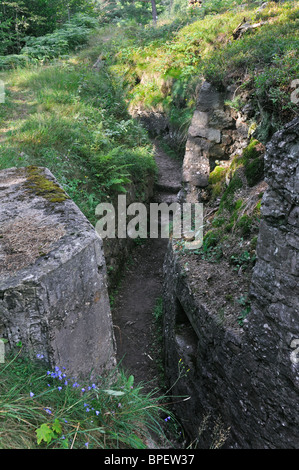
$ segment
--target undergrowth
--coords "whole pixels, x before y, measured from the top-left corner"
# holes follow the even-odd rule
[[[255,104],[255,115],[253,119],[257,122],[257,137],[264,142],[283,123],[295,116],[298,110],[296,106],[291,100],[291,82],[298,77],[298,27],[299,9],[298,2],[290,1],[281,3],[269,2],[265,8],[259,9],[260,2],[251,1],[244,4],[240,1],[203,2],[202,8],[187,9],[176,16],[164,13],[155,29],[152,25],[142,26],[132,23],[126,28],[119,28],[119,38],[113,38],[113,54],[108,56],[113,70],[120,76],[127,90],[130,107],[162,112],[167,116],[177,152],[183,152],[187,132],[196,104],[197,92],[202,80],[206,79],[220,89],[233,85],[237,86],[240,92],[246,90],[251,96]],[[262,26],[246,33],[237,40],[233,40],[232,33],[244,19],[252,24],[262,22]]]
[[[168,121],[171,138],[166,143],[176,155],[183,156],[188,129],[196,104],[197,90],[204,78],[220,88],[233,84],[250,94],[255,105],[252,120],[256,129],[255,135],[263,144],[274,131],[296,114],[297,108],[291,101],[291,81],[298,77],[298,2],[269,3],[265,8],[258,10],[259,2],[250,1],[243,5],[241,1],[220,0],[216,2],[207,1],[199,8],[184,10],[182,2],[174,2],[171,13],[163,12],[156,27],[129,18],[127,8],[118,15],[116,11],[101,14],[99,25],[95,26],[95,19],[80,14],[60,29],[43,37],[29,39],[16,62],[16,68],[24,55],[37,63],[0,74],[6,85],[6,102],[1,107],[2,128],[0,168],[33,164],[47,166],[91,221],[95,223],[94,212],[97,203],[126,190],[131,181],[138,186],[137,194],[142,194],[146,179],[156,174],[151,145],[145,132],[129,113],[136,109],[162,112]],[[232,33],[244,17],[250,22],[263,21],[264,25],[236,40],[232,40]],[[249,162],[246,171],[252,175],[253,181],[262,168],[256,166],[262,162]],[[93,64],[100,55],[100,68],[93,69]],[[84,50],[74,52],[75,47],[82,47],[84,42]]]
[[[149,177],[154,177],[156,170],[152,147],[144,130],[128,114],[122,88],[113,74],[106,68],[96,72],[82,61],[51,63],[45,68],[41,64],[0,74],[6,83],[6,99],[0,110],[2,121],[0,149],[1,156],[0,169],[32,165],[48,167],[59,182],[92,223],[95,223],[95,208],[98,203],[114,197],[121,192],[126,192],[132,182],[141,194]]]
[[[172,416],[166,405],[166,397],[160,395],[156,389],[147,394],[143,390],[143,384],[134,384],[134,376],[127,377],[119,367],[102,376],[83,381],[67,376],[63,367],[49,370],[41,355],[37,355],[36,361],[29,358],[21,349],[16,354],[7,356],[4,364],[0,364],[0,449],[34,449],[38,448],[57,449],[103,449],[146,448],[148,439],[152,433],[164,438],[163,426],[164,416]]]

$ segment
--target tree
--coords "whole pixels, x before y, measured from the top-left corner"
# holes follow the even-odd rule
[[[156,4],[155,0],[151,0],[152,10],[153,22],[155,26],[157,22],[157,11]]]
[[[85,12],[89,14],[93,12],[93,4],[92,0],[68,0],[66,5],[64,0],[20,0],[16,1],[2,1],[0,8],[0,55],[14,54],[18,54],[24,45],[26,36],[43,36],[52,32],[62,24],[71,19],[71,16],[79,12]]]

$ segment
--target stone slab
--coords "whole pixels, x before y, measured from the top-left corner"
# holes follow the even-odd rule
[[[61,188],[49,170],[45,168],[28,167],[7,169],[0,172],[0,337],[8,338],[8,348],[14,348],[20,341],[30,355],[42,354],[50,365],[64,367],[71,375],[80,376],[89,375],[92,370],[94,374],[99,374],[115,365],[115,352],[113,330],[107,287],[105,258],[103,252],[102,241],[92,226],[76,205]]]

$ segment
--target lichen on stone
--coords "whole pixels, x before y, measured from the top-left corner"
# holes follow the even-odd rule
[[[61,187],[56,183],[47,178],[43,173],[42,169],[36,166],[30,166],[26,168],[27,176],[27,180],[24,186],[36,195],[40,196],[51,202],[55,203],[59,203],[63,202],[67,199],[69,199],[69,197]]]

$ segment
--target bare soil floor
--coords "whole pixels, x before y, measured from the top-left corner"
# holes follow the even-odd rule
[[[159,360],[161,364],[161,357],[156,357],[162,352],[155,346],[157,333],[153,313],[158,299],[162,296],[163,276],[163,264],[168,242],[166,238],[152,239],[148,238],[134,249],[131,257],[128,261],[125,271],[116,295],[112,310],[114,329],[117,346],[117,358],[122,367],[128,373],[134,375],[135,383],[143,382],[146,388],[150,390],[160,386],[159,377]],[[181,163],[168,155],[155,143],[155,156],[159,171],[154,202],[171,202],[176,200],[176,196],[180,189],[181,177]]]

